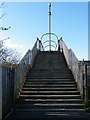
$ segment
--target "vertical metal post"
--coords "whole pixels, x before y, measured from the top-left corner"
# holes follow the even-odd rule
[[[51,51],[51,3],[49,3],[49,51]]]
[[[88,86],[87,73],[87,65],[85,65],[85,78],[86,82],[85,80],[86,84],[85,89],[86,87],[85,94],[85,100],[87,103],[88,99]]]

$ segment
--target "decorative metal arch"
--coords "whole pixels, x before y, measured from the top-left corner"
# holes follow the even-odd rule
[[[48,42],[50,44],[48,45],[47,45],[43,48],[47,48],[45,47],[48,46],[51,48],[52,45],[55,49],[55,51],[57,47],[57,43],[54,41],[50,39],[48,40],[46,40],[43,44],[44,47],[44,44]],[[43,37],[47,35],[51,35],[55,36],[57,41],[58,41],[58,36],[56,34],[52,33],[46,33],[41,36],[41,42],[43,38]],[[51,44],[52,42],[56,45],[55,46]]]
[[[53,42],[56,46],[57,48],[57,45],[55,41],[51,40],[51,42]],[[48,42],[50,41],[48,40],[44,42],[43,45]]]
[[[56,37],[58,41],[58,36],[56,34],[52,33],[46,33],[42,35],[41,38],[41,40],[42,42],[42,38],[46,35],[50,35],[49,34],[56,36]]]
[[[53,45],[51,45],[54,49],[55,48],[56,51],[56,47]],[[49,45],[46,45],[44,48],[44,49],[49,46]]]

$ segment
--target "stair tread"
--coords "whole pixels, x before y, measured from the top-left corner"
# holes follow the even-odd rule
[[[42,101],[48,102],[48,101],[52,102],[52,101],[56,102],[59,101],[60,102],[65,101],[69,102],[70,100],[70,102],[73,101],[71,102],[76,101],[81,101],[82,103],[82,99],[56,99],[58,98],[52,99],[42,99],[44,98],[40,99],[41,98],[37,99],[22,99],[22,101],[37,101],[35,102],[39,101],[43,102]]]
[[[47,80],[28,80],[30,81],[25,81],[24,84],[52,84],[50,85],[55,84],[76,84],[76,82],[71,80],[72,81],[67,80],[63,81],[63,80],[58,81],[60,80],[57,81],[53,80],[52,81],[50,80],[51,81]]]
[[[78,93],[78,91],[21,91],[24,93],[67,93],[65,94],[70,93]]]
[[[65,106],[67,105],[68,107],[69,105],[72,106],[70,105],[76,106],[74,105],[83,106],[83,104],[77,103],[63,103],[65,104],[61,103],[48,103],[50,104],[46,103],[36,103],[32,104],[28,103],[30,104],[26,104],[22,103],[24,104],[17,104],[18,107],[19,105],[22,106],[29,106],[27,107],[32,106],[59,106],[57,105],[62,106],[60,105]]]
[[[66,87],[68,88],[64,87],[66,88],[61,87],[63,88],[59,88],[55,87],[57,88],[53,87],[52,88],[48,87],[50,88],[43,87],[41,88],[42,87],[38,88],[34,87],[36,88],[28,87],[23,87],[23,90],[74,90],[75,89],[76,91],[76,87]]]
[[[67,78],[66,79],[64,78],[57,78],[59,79],[55,78],[44,79],[46,78],[43,79],[42,77],[42,79],[38,78],[31,78],[33,79],[29,78],[31,79],[26,79],[25,83],[26,82],[45,82],[43,81],[47,82],[45,81],[52,82],[50,81],[55,82],[66,82],[64,81],[69,82],[75,82],[75,80],[73,79],[68,78],[70,79]]]
[[[76,84],[61,84],[55,85],[57,84],[53,84],[47,85],[49,84],[45,85],[47,84],[38,84],[40,85],[32,84],[24,84],[24,86],[37,87],[42,87],[40,86],[45,87],[55,87],[64,86],[62,87],[66,86],[64,87],[71,86],[76,86]]]
[[[84,112],[85,112],[84,109],[76,109],[75,108],[73,109],[74,108],[69,109],[71,108],[67,109],[63,108],[65,109],[59,108],[56,109],[54,108],[49,109],[51,108],[41,109],[43,108],[36,109],[38,108],[32,109],[20,109],[16,108],[17,111],[45,111],[43,112],[48,111],[48,112],[51,111],[57,112],[55,111],[60,112],[81,112],[79,111]]]
[[[71,97],[81,96],[79,95],[19,95],[22,96],[29,97],[27,96],[31,97],[35,97],[33,96],[38,97],[55,97],[53,96],[60,97],[58,96],[64,97],[62,96]]]

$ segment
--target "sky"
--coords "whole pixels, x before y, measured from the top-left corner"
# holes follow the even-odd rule
[[[7,31],[2,31],[2,35],[0,36],[3,39],[10,37],[10,39],[7,39],[6,42],[5,46],[11,48],[13,48],[20,52],[22,57],[25,54],[28,49],[32,49],[33,46],[38,36],[39,40],[40,39],[42,35],[48,32],[48,2],[6,2],[4,6],[5,6],[0,14],[5,14],[2,19],[0,23],[3,27],[12,27]],[[51,7],[52,11],[51,22],[52,23],[51,32],[56,34],[58,37],[58,38],[62,37],[67,46],[73,50],[79,60],[83,60],[83,57],[86,61],[88,58],[88,2],[53,2],[51,3],[52,9]]]

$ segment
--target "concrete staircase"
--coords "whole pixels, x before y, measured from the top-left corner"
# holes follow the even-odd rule
[[[77,85],[74,79],[71,71],[68,67],[66,63],[65,59],[62,53],[60,52],[40,52],[37,56],[34,66],[32,70],[30,70],[28,74],[22,90],[20,94],[19,99],[12,114],[7,117],[7,120],[9,119],[12,120],[10,119],[18,120],[16,119],[23,120],[29,120],[36,119],[41,120],[48,119],[52,120],[55,119],[60,120],[58,119],[67,120],[73,120],[78,118],[78,120],[84,119],[86,120],[86,117],[83,116],[84,114],[82,101],[81,96],[77,88]],[[82,117],[80,116],[80,112],[83,114]]]
[[[66,62],[62,53],[58,52],[50,52],[52,53],[45,52],[41,52],[38,56],[35,62],[35,64],[33,70],[29,73],[27,77],[21,93],[20,94],[20,102],[23,104],[31,104],[30,106],[34,105],[33,107],[37,108],[41,108],[44,109],[48,108],[52,109],[53,108],[57,108],[61,109],[61,108],[65,109],[69,109],[73,108],[77,109],[81,109],[83,108],[82,101],[80,94],[77,89],[77,85],[70,70],[68,68]]]

